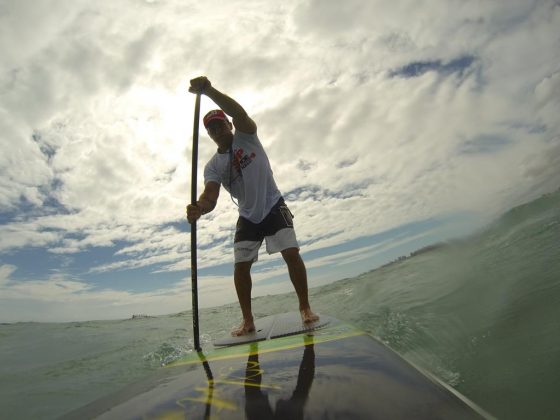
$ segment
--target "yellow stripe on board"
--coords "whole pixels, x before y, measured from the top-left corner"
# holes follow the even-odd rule
[[[251,355],[268,353],[292,349],[302,347],[310,343],[321,343],[363,335],[367,335],[367,333],[347,325],[343,325],[340,332],[332,334],[319,334],[315,335],[305,334],[302,341],[302,334],[287,337],[283,337],[270,340],[266,340],[214,350],[211,354],[205,355],[201,352],[196,355],[191,355],[186,359],[176,361],[165,367],[174,367],[212,361],[225,360],[234,358],[247,357]],[[258,343],[258,350],[252,349]],[[265,347],[272,346],[269,348]]]

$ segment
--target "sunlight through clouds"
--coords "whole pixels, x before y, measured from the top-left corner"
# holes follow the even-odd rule
[[[443,220],[452,215],[469,214],[468,229],[460,218],[437,231],[446,237],[472,232],[513,206],[558,188],[560,181],[560,7],[557,1],[482,1],[440,0],[427,4],[407,0],[381,1],[292,0],[278,4],[267,2],[121,1],[117,2],[49,1],[24,2],[12,0],[0,5],[0,45],[4,54],[0,69],[0,267],[1,307],[8,307],[10,293],[25,290],[33,300],[45,292],[41,311],[52,311],[57,290],[65,289],[65,296],[80,295],[91,314],[100,313],[113,292],[126,317],[134,304],[150,301],[155,314],[176,306],[163,304],[162,291],[188,294],[190,240],[184,207],[190,201],[191,151],[194,96],[187,92],[190,78],[206,74],[216,87],[239,101],[258,125],[258,134],[269,156],[277,184],[294,212],[297,234],[310,268],[310,286],[322,266],[337,267],[328,282],[345,276],[337,262],[342,254],[353,258],[351,242],[426,220]],[[224,190],[216,209],[198,223],[199,266],[206,285],[205,306],[223,302],[220,288],[233,301],[231,272],[232,246],[237,210]],[[199,141],[198,192],[203,188],[203,166],[217,148],[202,129]],[[268,271],[271,258],[264,255],[255,268],[256,284],[280,275],[284,267]],[[289,283],[269,283],[266,292],[291,290]],[[202,97],[201,113],[216,107],[210,99]],[[60,273],[67,283],[52,283],[52,272]],[[366,258],[357,265],[365,271],[371,269]],[[410,234],[431,239],[425,231]],[[92,286],[103,284],[103,293]]]

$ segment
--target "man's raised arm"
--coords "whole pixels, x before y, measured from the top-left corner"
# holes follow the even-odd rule
[[[214,101],[224,112],[232,117],[233,123],[236,129],[248,134],[252,134],[256,133],[256,125],[241,105],[232,98],[221,92],[212,86],[210,81],[206,77],[202,76],[191,80],[190,92],[204,94]]]

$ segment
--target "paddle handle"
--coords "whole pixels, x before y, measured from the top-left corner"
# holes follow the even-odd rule
[[[193,336],[194,334],[194,346],[196,351],[201,351],[199,336],[198,300],[197,279],[197,241],[196,220],[191,225],[191,274],[192,296]],[[191,204],[196,205],[197,199],[197,177],[198,145],[200,110],[200,94],[196,94],[193,129],[192,161],[191,186]]]

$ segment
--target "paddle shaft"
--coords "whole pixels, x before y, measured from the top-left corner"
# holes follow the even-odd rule
[[[198,300],[197,281],[197,247],[196,220],[191,225],[191,273],[192,295],[193,334],[194,336],[194,345],[196,352],[201,350],[199,338]],[[198,150],[199,123],[200,115],[200,94],[196,94],[193,129],[192,163],[191,186],[191,204],[196,206],[197,200],[197,172]]]

